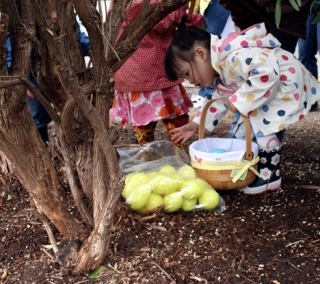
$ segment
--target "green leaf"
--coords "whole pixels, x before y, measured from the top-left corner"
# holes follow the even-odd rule
[[[89,279],[93,279],[98,277],[103,271],[104,267],[102,266],[101,266],[97,268],[89,275]]]
[[[296,0],[289,0],[290,3],[295,10],[299,11],[300,9],[299,5],[297,4]],[[301,3],[300,4],[301,6]]]
[[[313,2],[312,6],[311,6],[310,10],[315,11],[313,12],[319,14],[320,12],[320,3],[316,2]]]
[[[12,196],[8,194],[7,198],[7,202],[8,201],[12,200]]]
[[[320,22],[320,14],[317,14],[312,23],[312,24],[316,24]]]
[[[301,6],[301,0],[296,0],[297,3],[300,8]]]
[[[281,18],[281,0],[277,0],[276,2],[275,11],[275,23],[277,28],[279,29]]]
[[[52,245],[50,244],[42,244],[42,245],[44,248],[50,250],[48,249],[52,249]],[[61,244],[59,243],[61,242],[57,242],[57,245]]]

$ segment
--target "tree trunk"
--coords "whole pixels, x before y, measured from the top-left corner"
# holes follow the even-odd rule
[[[125,15],[125,9],[131,2],[126,0],[114,0],[106,21],[102,24],[101,17],[96,8],[96,1],[92,0],[67,1],[63,0],[41,0],[19,1],[0,0],[1,21],[0,38],[3,47],[8,30],[12,43],[12,67],[9,71],[1,63],[1,73],[9,76],[3,76],[0,85],[0,149],[14,165],[15,173],[28,191],[31,199],[37,209],[64,237],[80,243],[80,249],[71,268],[72,272],[78,274],[92,270],[99,266],[107,255],[114,215],[123,187],[123,179],[118,162],[116,152],[110,139],[109,112],[113,99],[113,89],[114,73],[134,51],[145,34],[165,16],[188,2],[187,0],[176,0],[160,1],[154,5],[148,5],[149,1],[145,0],[144,19],[138,18],[127,26],[126,38],[118,38],[118,33]],[[56,164],[39,135],[27,108],[27,89],[38,99],[53,119],[58,136],[54,151],[59,151],[60,163]],[[93,68],[87,69],[78,43],[78,29],[75,12],[79,16],[89,35]],[[50,7],[56,7],[59,29],[54,29],[50,21],[51,15]],[[31,73],[35,77],[41,91],[29,82],[28,78]],[[1,52],[0,62],[4,64],[6,57]],[[68,210],[70,206],[77,209],[71,214]],[[66,196],[72,196],[72,200],[65,200]]]

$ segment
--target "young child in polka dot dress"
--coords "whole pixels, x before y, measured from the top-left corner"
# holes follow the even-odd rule
[[[179,79],[171,81],[167,78],[164,67],[164,60],[167,49],[173,37],[174,22],[179,20],[184,14],[186,16],[187,6],[184,6],[179,9],[171,13],[146,34],[139,44],[138,48],[125,62],[115,74],[115,96],[113,105],[110,111],[110,120],[119,122],[124,126],[128,124],[132,125],[135,132],[138,143],[142,144],[153,141],[157,122],[161,120],[168,131],[174,128],[187,124],[189,121],[189,109],[193,105],[185,89],[182,85],[183,79]],[[134,0],[125,18],[121,33],[127,25],[141,13],[145,1]],[[152,4],[160,0],[153,0],[149,2]],[[199,17],[195,20],[200,20]]]
[[[212,131],[228,110],[237,111],[248,117],[259,147],[259,160],[258,168],[260,175],[252,184],[239,190],[247,194],[257,194],[269,190],[274,190],[281,187],[280,163],[280,143],[277,136],[282,130],[304,118],[314,103],[319,99],[320,87],[317,81],[303,65],[290,53],[282,49],[279,42],[273,35],[268,33],[263,23],[255,25],[243,31],[232,33],[224,40],[195,27],[186,27],[184,18],[178,26],[178,31],[167,52],[165,64],[167,75],[172,80],[179,78],[186,78],[193,84],[199,86],[209,86],[213,81],[217,90],[212,97],[228,98],[227,105],[221,101],[214,102],[207,113],[205,126],[208,131]],[[173,130],[172,142],[184,144],[193,135],[197,132],[201,114],[201,109],[193,121],[182,127]]]

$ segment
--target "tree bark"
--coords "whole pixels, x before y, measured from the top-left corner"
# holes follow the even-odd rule
[[[1,74],[9,74],[0,81],[0,149],[14,165],[16,174],[27,190],[38,211],[47,218],[56,229],[65,237],[81,244],[77,259],[72,269],[73,273],[80,274],[94,269],[100,265],[107,255],[115,211],[123,188],[123,179],[115,150],[110,139],[111,133],[109,126],[109,110],[112,104],[114,73],[135,50],[143,36],[165,16],[188,2],[187,0],[175,0],[161,1],[152,5],[146,0],[143,21],[140,17],[127,26],[126,31],[127,37],[117,37],[125,14],[126,8],[131,2],[126,0],[114,0],[104,24],[96,8],[97,1],[89,0],[66,1],[62,0],[41,0],[19,1],[0,0],[1,23],[5,23],[0,31],[1,45],[5,45],[7,28],[12,41],[13,53],[12,69],[8,70],[1,65]],[[55,163],[40,137],[28,111],[26,91],[27,89],[40,101],[52,118],[58,132],[56,148],[61,151],[61,167]],[[80,50],[77,34],[76,12],[89,33],[93,68],[87,69]],[[57,10],[59,30],[53,26],[50,20],[51,13],[50,6]],[[35,76],[41,91],[31,84],[28,79],[30,73]],[[67,202],[63,199],[68,194],[73,198]],[[69,211],[68,206],[76,208],[72,215]],[[5,63],[5,56],[1,53],[0,62]],[[62,177],[61,168],[65,169]]]

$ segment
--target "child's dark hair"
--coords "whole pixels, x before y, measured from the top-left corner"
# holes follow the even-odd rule
[[[178,73],[177,75],[178,68],[176,65],[176,59],[178,58],[185,61],[192,62],[194,59],[194,51],[193,46],[199,45],[210,50],[210,34],[206,31],[202,29],[196,27],[190,24],[187,16],[184,16],[181,21],[181,23],[175,23],[177,30],[171,43],[168,49],[165,59],[165,68],[167,76],[170,80],[174,81],[178,79]]]

